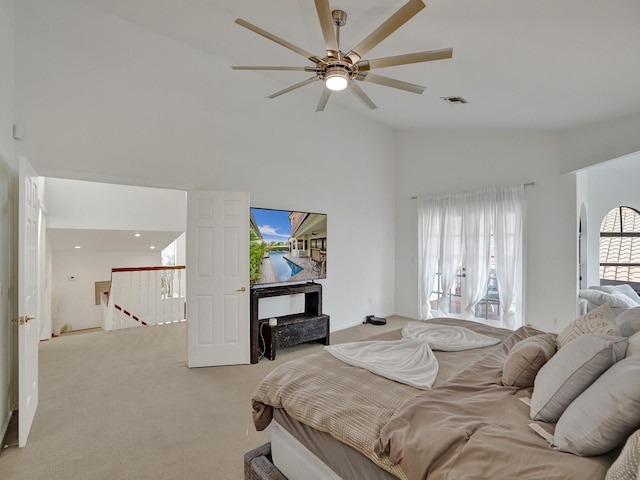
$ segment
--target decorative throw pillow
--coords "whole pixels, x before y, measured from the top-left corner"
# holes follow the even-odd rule
[[[628,357],[635,354],[640,354],[640,331],[629,338],[629,343],[627,348],[626,357]]]
[[[640,307],[630,309],[626,310],[615,318],[615,322],[619,329],[622,336],[629,337],[640,331]]]
[[[638,430],[627,439],[624,447],[617,458],[608,470],[606,475],[605,480],[637,480],[640,472],[640,430]]]
[[[613,315],[609,306],[605,304],[575,319],[560,332],[556,339],[557,348],[560,349],[574,339],[582,335],[592,333],[601,333],[613,336],[619,336],[620,332],[618,328],[615,324]]]
[[[587,334],[577,338],[558,351],[540,370],[535,378],[534,387],[531,399],[530,414],[531,419],[549,422],[556,422],[570,404],[606,370],[624,357],[627,348],[628,340],[623,337],[613,337],[601,334]]]
[[[517,343],[509,352],[505,360],[502,376],[502,381],[503,385],[520,387],[524,388],[533,386],[535,378],[539,370],[556,352],[555,335],[547,333],[527,338]]]
[[[600,376],[597,380],[569,405],[557,423],[554,435],[554,444],[559,450],[583,456],[601,455],[611,450],[626,440],[629,435],[640,427],[640,382],[636,380],[640,377],[640,355],[632,355],[615,364]]]

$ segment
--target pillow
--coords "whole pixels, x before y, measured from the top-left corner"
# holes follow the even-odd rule
[[[615,322],[619,329],[622,336],[629,337],[640,331],[640,307],[637,307],[626,310],[615,318]]]
[[[635,354],[640,354],[640,331],[629,338],[629,342],[626,354],[626,357],[628,357]]]
[[[605,480],[637,480],[640,472],[640,430],[638,430],[627,439],[624,447],[617,458],[608,470],[606,475]]]
[[[620,294],[624,295],[633,301],[637,305],[635,306],[640,306],[640,297],[635,291],[629,284],[621,284],[619,285],[613,285],[595,286],[589,287],[590,289],[599,290],[603,292],[615,294]]]
[[[615,307],[632,308],[640,305],[628,297],[628,296],[618,292],[610,293],[590,288],[591,289],[583,289],[579,290],[579,298],[585,299],[594,304],[599,305],[609,304],[610,307],[615,308]]]
[[[556,422],[570,404],[606,370],[624,357],[627,348],[628,340],[622,337],[613,337],[601,334],[587,334],[577,338],[558,351],[540,370],[535,378],[534,387],[531,399],[530,412],[531,419],[549,422]]]
[[[558,421],[554,435],[554,444],[559,450],[583,456],[590,456],[604,454],[624,442],[630,434],[640,427],[640,382],[636,380],[640,377],[640,355],[632,355],[615,364],[605,372],[568,407]]]
[[[615,321],[609,306],[605,304],[575,319],[560,332],[556,338],[557,348],[560,349],[572,340],[578,336],[590,333],[601,333],[613,336],[620,336],[620,332],[618,328],[614,323]]]
[[[554,354],[556,350],[555,339],[555,335],[547,333],[533,336],[525,339],[517,343],[509,352],[505,360],[502,376],[503,385],[520,387],[522,388],[534,386],[534,380],[539,370]]]

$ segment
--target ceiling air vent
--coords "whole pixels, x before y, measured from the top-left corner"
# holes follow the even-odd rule
[[[444,101],[450,104],[464,104],[468,103],[467,100],[462,97],[456,96],[452,96],[450,97],[441,97]]]

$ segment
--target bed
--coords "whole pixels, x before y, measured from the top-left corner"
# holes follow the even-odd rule
[[[549,413],[547,394],[553,403],[558,398],[572,407],[590,390],[603,388],[596,385],[607,369],[601,365],[577,386],[574,373],[565,373],[570,380],[558,378],[558,371],[573,363],[556,355],[563,347],[567,355],[585,350],[584,345],[567,346],[569,342],[582,335],[604,351],[598,357],[611,357],[603,362],[625,364],[624,374],[640,378],[640,349],[636,346],[626,354],[630,339],[621,337],[611,318],[603,333],[600,311],[593,311],[575,320],[560,335],[546,333],[529,326],[512,331],[458,319],[433,319],[428,323],[465,329],[497,339],[496,345],[459,351],[434,351],[438,366],[437,376],[431,388],[421,389],[382,377],[366,369],[353,366],[324,351],[285,363],[272,371],[259,386],[252,399],[255,429],[266,431],[271,441],[245,455],[245,479],[295,480],[300,479],[434,480],[447,479],[559,479],[602,480],[621,457],[625,442],[640,425],[640,388],[632,387],[615,398],[621,405],[597,405],[598,410],[614,412],[621,407],[626,413],[612,423],[623,424],[615,433],[606,432],[605,446],[581,445],[580,436],[593,437],[593,433],[583,429],[585,404],[595,403],[588,395],[577,409],[563,408],[563,416],[571,410],[571,421],[540,419]],[[377,336],[375,340],[393,342],[403,338],[402,330]],[[538,409],[538,419],[533,419],[533,407],[542,402],[545,408]],[[534,386],[534,381],[545,376],[546,385]],[[607,385],[622,383],[618,374]],[[574,392],[568,395],[565,385],[573,383]],[[634,450],[626,457],[637,458],[640,453]],[[553,381],[560,390],[549,393]],[[559,367],[550,364],[553,357],[557,357]],[[611,423],[611,415],[598,421]]]

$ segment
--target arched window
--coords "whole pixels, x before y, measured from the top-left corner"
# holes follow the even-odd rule
[[[601,284],[630,283],[637,290],[640,286],[640,212],[630,207],[621,206],[613,209],[605,216],[601,225],[600,234],[600,274]]]

